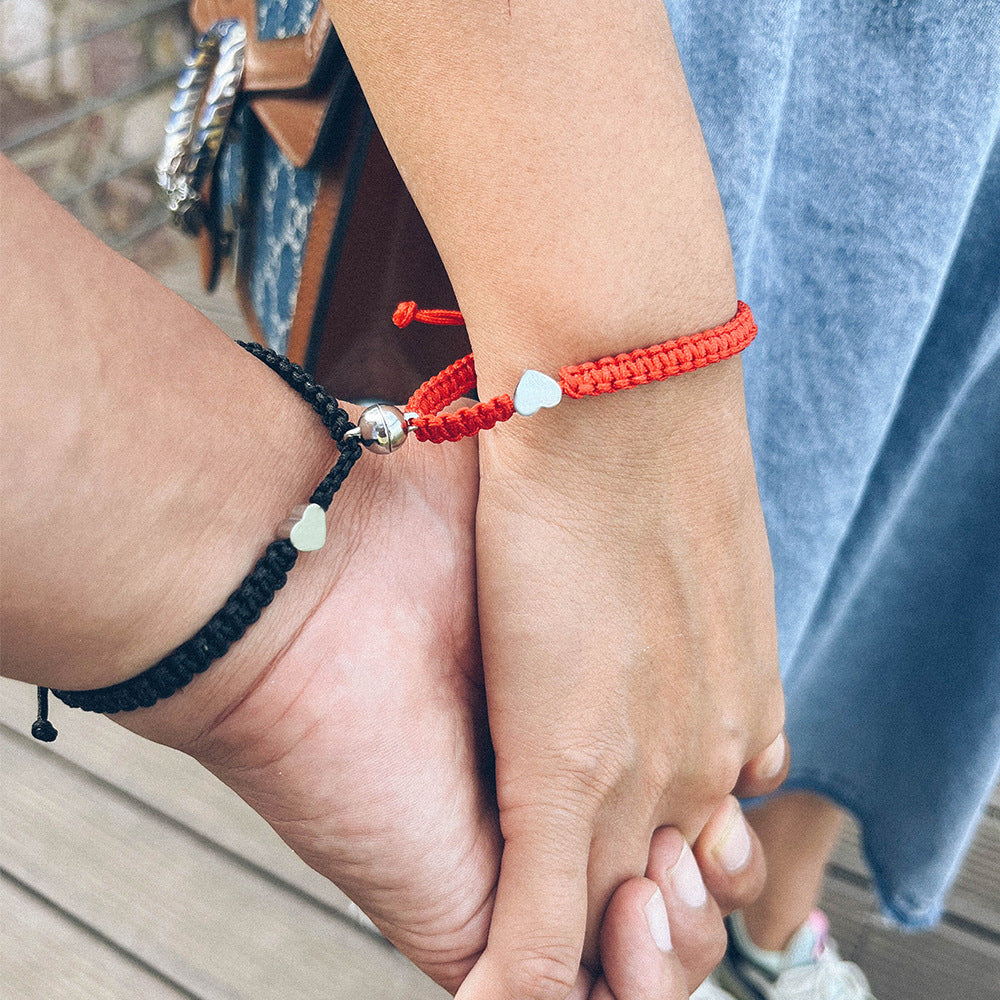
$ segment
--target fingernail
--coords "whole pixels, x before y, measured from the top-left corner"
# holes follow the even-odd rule
[[[668,874],[677,897],[687,906],[693,908],[699,908],[704,905],[707,900],[707,892],[696,860],[690,847],[685,843],[679,858]]]
[[[738,805],[734,805],[731,820],[721,840],[714,848],[713,852],[721,865],[728,873],[735,873],[743,869],[749,862],[752,849],[752,844],[748,828]]]
[[[780,772],[785,763],[786,743],[783,733],[777,737],[761,756],[758,771],[761,778],[766,780],[775,776]]]
[[[672,951],[672,944],[668,918],[663,897],[661,891],[657,888],[647,903],[644,908],[648,926],[652,937],[657,947],[663,954]]]

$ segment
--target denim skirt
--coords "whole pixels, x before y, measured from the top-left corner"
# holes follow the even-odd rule
[[[1000,771],[1000,28],[1000,3],[886,0],[666,0],[677,44],[720,188],[735,255],[740,296],[752,306],[761,332],[744,357],[750,428],[776,577],[780,648],[793,761],[787,788],[820,792],[855,813],[882,904],[888,916],[912,928],[933,923]]]

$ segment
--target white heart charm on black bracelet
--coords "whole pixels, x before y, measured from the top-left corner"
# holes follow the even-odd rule
[[[529,369],[524,372],[514,392],[513,399],[515,411],[522,416],[531,416],[542,408],[551,408],[557,405],[562,397],[562,390],[558,382],[549,376],[539,371]]]
[[[326,539],[326,513],[322,507],[314,503],[298,505],[292,508],[289,518],[282,524],[280,531],[281,537],[287,537],[299,552],[317,551],[324,546]]]

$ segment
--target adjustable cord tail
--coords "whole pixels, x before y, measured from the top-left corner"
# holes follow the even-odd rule
[[[34,738],[40,741],[51,742],[57,738],[57,731],[53,725],[48,719],[48,688],[39,686],[37,690],[37,697],[38,715],[31,728],[31,733]]]

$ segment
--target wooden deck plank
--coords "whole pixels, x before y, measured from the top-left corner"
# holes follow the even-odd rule
[[[956,882],[956,887],[948,902],[948,910],[957,916],[988,928],[1000,939],[1000,817],[991,812],[983,818]]]
[[[234,793],[189,756],[139,738],[102,716],[67,709],[55,702],[51,714],[60,734],[56,742],[40,747],[108,783],[107,795],[116,789],[182,825],[223,851],[231,852],[326,906],[349,916],[360,916],[355,905],[334,885],[308,867],[279,839],[270,826]],[[0,723],[14,733],[14,741],[25,741],[34,712],[34,688],[6,679],[0,679]]]
[[[906,942],[899,933],[881,929],[871,935],[858,961],[868,974],[876,996],[890,1000],[923,996],[940,1000],[996,1000],[1000,994],[1000,949],[978,938],[944,925],[936,934],[926,936],[926,941]]]
[[[996,1000],[1000,995],[1000,945],[961,929],[945,925],[931,932],[905,933],[887,925],[880,916],[869,891],[829,878],[824,889],[823,905],[831,919],[832,931],[844,957],[859,964],[868,977],[877,1000]]]
[[[44,748],[24,744],[3,731],[0,742],[6,780],[1,791],[4,817],[5,864],[14,877],[59,904],[70,914],[203,1000],[286,1000],[291,996],[322,996],[331,1000],[386,1000],[403,996],[417,1000],[439,1000],[444,994],[386,944],[347,920],[288,890],[142,807],[111,795]]]
[[[0,967],[6,996],[20,1000],[187,1000],[193,1000],[191,994],[170,984],[135,960],[68,918],[64,912],[7,878],[0,878],[0,910],[3,914],[3,931],[0,935]]]
[[[244,803],[196,763],[178,753],[141,740],[102,717],[53,707],[61,738],[53,745],[32,744],[25,735],[33,715],[33,689],[8,680],[0,683],[0,723],[15,728],[17,734],[6,733],[8,747],[27,746],[34,752],[61,757],[66,768],[81,768],[103,783],[102,796],[132,798],[147,810],[160,812],[167,825],[183,824],[206,842],[209,850],[230,852],[312,899],[315,906],[349,914],[353,906],[332,885],[305,866]],[[892,970],[902,954],[910,954],[910,964],[919,971],[931,960],[937,972],[925,970],[933,982],[942,969],[967,969],[954,980],[970,990],[984,990],[983,976],[1000,955],[984,936],[951,928],[928,934],[908,935],[884,927],[870,892],[852,883],[860,881],[864,868],[857,847],[857,835],[850,827],[838,852],[838,865],[846,863],[852,878],[846,883],[834,876],[828,880],[822,903],[830,914],[842,953],[881,978],[879,1000],[942,1000],[937,993],[901,991]],[[983,933],[990,933],[1000,900],[991,887],[999,863],[994,815],[990,815],[974,847],[973,868],[963,872],[962,881],[975,889],[988,913]],[[953,906],[951,912],[969,912]]]

